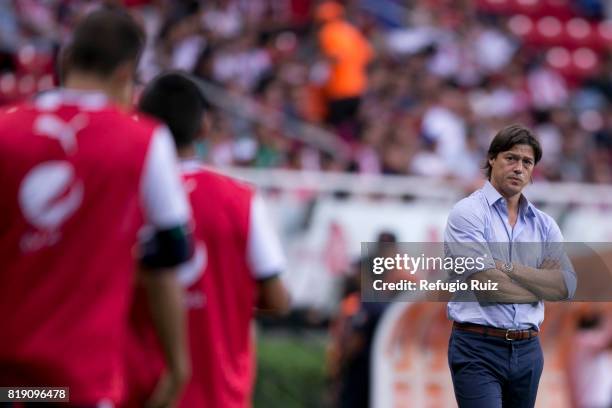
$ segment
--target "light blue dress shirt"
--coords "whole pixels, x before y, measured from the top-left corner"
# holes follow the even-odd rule
[[[536,268],[547,258],[561,259],[564,279],[568,292],[568,299],[572,298],[576,289],[576,275],[562,247],[563,237],[559,228],[553,218],[533,206],[525,197],[521,196],[517,220],[513,228],[509,225],[506,199],[487,181],[484,187],[458,202],[452,209],[447,221],[444,238],[447,255],[454,256],[473,256],[475,251],[484,254],[485,266],[484,270],[495,267],[494,259],[506,262],[512,262]],[[543,301],[527,304],[508,304],[450,301],[447,307],[448,318],[457,322],[466,322],[508,329],[538,329],[544,318],[544,305]],[[462,276],[463,279],[479,271],[475,270]],[[467,245],[457,243],[474,243]]]

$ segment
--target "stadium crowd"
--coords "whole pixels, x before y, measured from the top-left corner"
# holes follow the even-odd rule
[[[486,1],[417,0],[406,2],[387,0],[382,2],[344,1],[341,7],[323,7],[313,0],[244,0],[188,1],[118,0],[105,2],[126,4],[145,26],[149,41],[138,72],[144,83],[166,68],[184,69],[230,93],[242,94],[281,114],[256,123],[219,109],[214,116],[212,137],[199,151],[207,161],[216,165],[237,165],[457,178],[469,183],[482,177],[478,163],[496,128],[511,121],[533,126],[547,152],[535,177],[540,180],[612,183],[612,45],[572,54],[583,71],[559,68],[567,57],[563,48],[551,46],[520,35],[520,24],[525,22],[486,7]],[[24,1],[1,2],[0,102],[6,102],[53,86],[58,44],[68,37],[77,18],[98,3],[75,0]],[[348,155],[319,150],[316,146],[294,138],[292,123],[296,120],[324,127],[348,146]],[[573,19],[593,25],[606,20],[604,1],[567,1],[561,23]]]

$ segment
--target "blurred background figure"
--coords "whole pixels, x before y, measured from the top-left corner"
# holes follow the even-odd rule
[[[377,250],[372,255],[355,262],[350,273],[346,278],[341,302],[338,311],[338,315],[332,320],[330,328],[330,345],[328,349],[328,374],[333,385],[333,405],[339,407],[370,407],[371,384],[370,377],[371,370],[372,346],[378,323],[388,306],[389,302],[361,302],[361,284],[371,285],[369,272],[364,273],[362,269],[369,270],[375,257],[394,257],[398,252],[396,235],[388,230],[379,233],[376,241],[378,245]],[[385,282],[397,282],[403,279],[412,279],[407,271],[393,270],[387,270],[382,277]],[[362,278],[369,281],[362,282]]]
[[[612,316],[604,308],[596,306],[592,307],[585,306],[582,310],[576,323],[569,359],[570,382],[573,402],[573,406],[579,408],[587,408],[608,407],[612,406],[612,378],[609,373],[612,368]]]
[[[253,351],[255,340],[252,334],[252,320],[256,309],[263,313],[280,316],[288,313],[290,306],[289,296],[280,278],[287,266],[277,234],[272,228],[264,203],[253,189],[237,181],[206,168],[195,158],[196,152],[194,144],[198,138],[207,136],[208,130],[203,126],[206,121],[208,104],[194,80],[181,71],[162,74],[154,79],[145,89],[139,103],[139,110],[158,119],[167,125],[171,131],[181,160],[180,167],[193,211],[194,226],[195,254],[192,260],[181,267],[179,277],[185,292],[191,354],[192,377],[186,386],[178,407],[244,407],[250,405],[255,374]],[[136,297],[133,307],[129,348],[126,354],[126,363],[129,381],[127,387],[129,397],[125,407],[141,407],[166,368],[161,362],[162,351],[149,334],[151,328],[150,320],[142,306],[146,297]]]
[[[318,33],[318,44],[328,66],[329,74],[323,89],[327,105],[327,122],[339,129],[340,134],[353,139],[357,136],[357,115],[362,97],[367,90],[367,67],[373,56],[373,51],[366,37],[360,32],[358,28],[346,20],[344,7],[339,3],[332,1],[326,1],[317,6],[315,13],[315,20],[320,26]]]

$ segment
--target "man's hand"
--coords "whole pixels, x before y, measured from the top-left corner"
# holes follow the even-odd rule
[[[276,276],[257,283],[259,297],[257,304],[259,314],[263,315],[284,316],[288,314],[290,310],[290,297],[288,292],[281,280],[278,276]]]
[[[540,265],[538,269],[560,269],[561,265],[560,261],[553,259],[545,259]]]
[[[174,407],[180,396],[182,391],[190,376],[190,372],[188,366],[165,372],[158,382],[154,391],[150,398],[146,404],[146,408],[170,408]]]
[[[167,373],[162,377],[148,402],[147,407],[154,408],[172,408],[179,398],[183,387],[189,379],[191,370],[188,348],[186,321],[186,313],[183,300],[183,291],[173,271],[160,271],[154,272],[148,271],[141,274],[148,298],[152,321],[164,353],[167,369]]]

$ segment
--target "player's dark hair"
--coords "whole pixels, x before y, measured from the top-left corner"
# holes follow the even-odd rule
[[[109,75],[121,65],[127,62],[132,62],[136,65],[144,45],[145,39],[144,33],[140,27],[125,10],[117,8],[105,8],[92,12],[79,22],[74,32],[73,39],[64,52],[65,56],[61,67],[62,71],[74,69],[104,77]],[[67,73],[62,72],[62,77]]]
[[[166,124],[171,131],[178,148],[190,145],[199,133],[204,113],[207,107],[206,101],[203,96],[201,91],[193,79],[186,74],[177,72],[163,74],[152,80],[144,90],[139,103],[140,110],[157,118]]]
[[[498,154],[510,150],[516,145],[527,145],[531,146],[534,152],[535,165],[539,162],[542,156],[542,149],[539,142],[531,130],[523,126],[516,124],[512,124],[500,130],[493,139],[488,149],[486,162],[483,167],[485,171],[487,179],[490,180],[492,168],[488,160],[496,158]]]

